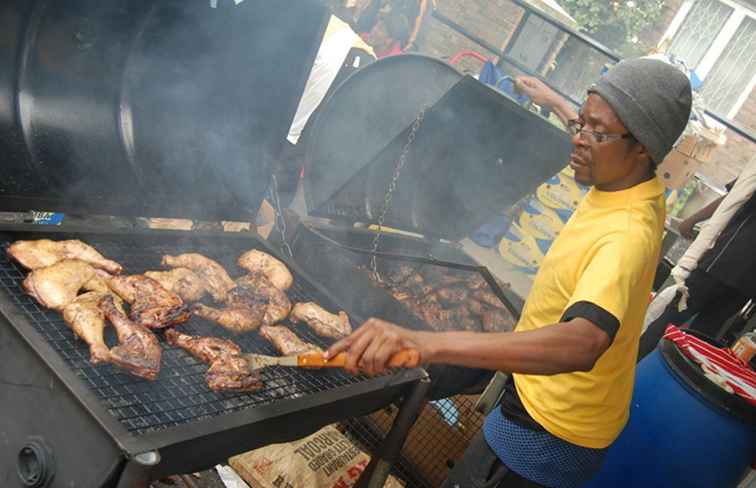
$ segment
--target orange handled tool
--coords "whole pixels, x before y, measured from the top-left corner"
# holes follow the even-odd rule
[[[346,353],[342,352],[327,360],[323,357],[321,352],[309,352],[303,354],[288,356],[271,356],[256,354],[244,354],[243,356],[247,361],[251,370],[255,370],[273,365],[295,367],[312,368],[316,369],[328,367],[343,367],[346,363]],[[420,362],[420,356],[419,352],[413,349],[406,349],[398,352],[389,359],[388,366],[392,368],[402,367],[405,368],[413,368],[418,366]]]

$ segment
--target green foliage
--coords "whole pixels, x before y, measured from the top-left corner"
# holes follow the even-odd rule
[[[624,55],[636,55],[646,50],[651,46],[643,46],[638,36],[659,21],[666,0],[561,0],[560,3],[570,14],[575,19],[582,30],[607,46],[618,51]]]

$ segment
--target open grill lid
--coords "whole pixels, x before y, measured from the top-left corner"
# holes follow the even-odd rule
[[[283,143],[310,71],[326,25],[328,9],[314,0],[248,0],[241,2],[220,1],[215,9],[208,0],[106,0],[79,0],[60,2],[13,0],[0,6],[0,31],[8,34],[0,45],[0,62],[7,67],[0,75],[0,210],[38,210],[140,216],[184,217],[210,220],[250,218],[258,209],[269,182],[273,161]]]
[[[308,170],[305,175],[312,215],[366,223],[377,223],[400,155],[407,143],[413,122],[424,105],[428,106],[408,152],[407,162],[400,174],[384,224],[400,229],[452,240],[462,239],[496,214],[508,208],[566,165],[571,149],[570,136],[541,117],[522,108],[508,97],[468,76],[457,80],[436,101],[417,100],[423,90],[412,90],[407,93],[397,90],[387,94],[405,102],[408,108],[399,113],[389,104],[374,103],[370,108],[374,125],[391,125],[383,119],[403,124],[398,132],[372,132],[370,123],[362,122],[363,111],[332,110],[327,105],[316,122]],[[385,61],[379,61],[344,82],[328,102],[339,107],[360,106],[361,97],[377,84],[391,86],[391,79],[371,80],[367,75]],[[331,127],[362,127],[368,134],[343,138],[338,154],[329,144],[335,144]],[[368,148],[348,142],[373,137]],[[401,70],[393,74],[397,85],[403,84]],[[329,134],[330,138],[318,138],[321,133]]]

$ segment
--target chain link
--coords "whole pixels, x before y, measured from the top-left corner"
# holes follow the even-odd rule
[[[408,155],[411,147],[415,140],[418,131],[423,121],[427,107],[423,107],[414,121],[411,127],[407,140],[397,161],[391,181],[384,196],[384,200],[382,208],[377,220],[377,231],[373,239],[372,246],[372,254],[370,262],[371,272],[375,280],[381,284],[383,281],[377,269],[376,253],[378,250],[379,242],[382,235],[383,225],[386,216],[391,206],[393,194],[396,189],[399,178],[403,169],[406,164]]]
[[[278,190],[277,178],[274,173],[271,177],[271,197],[276,217],[274,226],[279,230],[284,250],[288,253],[289,257],[293,257],[293,253],[286,239],[286,222],[281,208]]]

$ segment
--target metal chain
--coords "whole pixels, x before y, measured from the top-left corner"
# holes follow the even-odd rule
[[[394,191],[396,190],[398,180],[407,161],[407,157],[411,147],[415,140],[418,131],[423,121],[427,107],[423,107],[414,121],[411,127],[407,140],[397,161],[391,181],[384,196],[383,206],[378,218],[377,223],[378,228],[372,243],[372,255],[370,263],[372,273],[375,280],[380,283],[384,283],[377,269],[377,263],[375,254],[378,250],[379,242],[382,234],[383,224],[386,216],[391,206]]]
[[[293,253],[286,239],[286,222],[281,208],[278,190],[277,179],[274,173],[271,177],[271,197],[276,216],[274,225],[279,230],[283,246],[288,255],[293,258]]]

